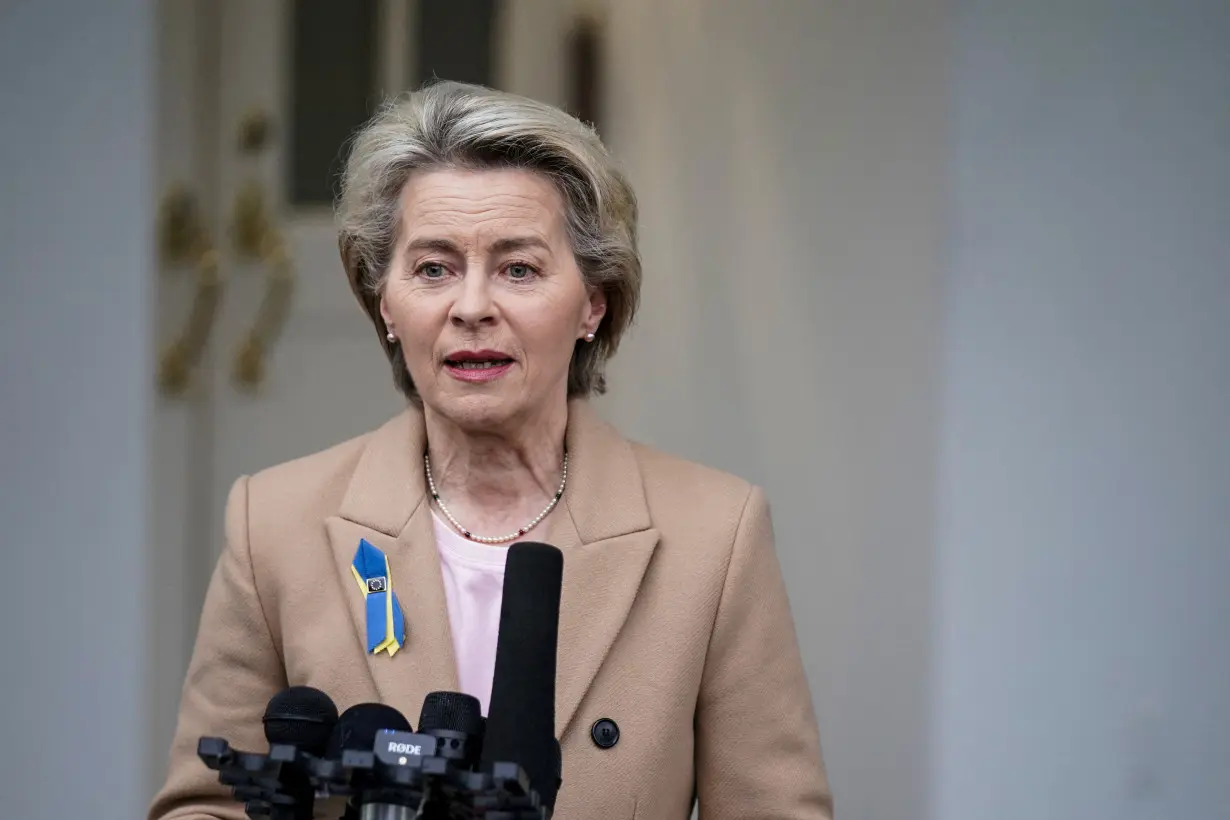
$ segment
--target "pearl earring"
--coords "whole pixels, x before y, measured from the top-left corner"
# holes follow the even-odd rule
[[[391,330],[386,335],[387,341],[391,343],[396,341],[397,337]]]
[[[596,338],[594,332],[590,332],[585,335],[585,340],[592,343]]]

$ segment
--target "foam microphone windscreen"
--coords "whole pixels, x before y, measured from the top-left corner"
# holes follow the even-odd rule
[[[310,754],[319,756],[325,751],[329,739],[338,720],[338,712],[332,699],[322,691],[308,686],[295,686],[280,691],[269,701],[262,720],[266,737],[270,744],[291,744]]]
[[[483,734],[483,718],[481,712],[481,705],[477,698],[467,694],[448,691],[436,691],[428,694],[425,698],[419,720],[419,733],[430,733],[437,730],[454,731],[477,737]]]
[[[522,542],[509,547],[503,585],[503,595],[492,689],[482,753],[483,763],[506,762],[521,764],[545,806],[553,809],[557,788],[558,749],[554,735],[556,658],[564,556],[557,548],[542,543]]]
[[[409,732],[413,731],[410,722],[395,708],[379,703],[361,703],[350,707],[341,714],[329,739],[325,756],[329,759],[340,759],[344,751],[362,751],[369,752],[373,750],[377,733],[382,730],[388,730]]]
[[[471,769],[479,762],[484,731],[484,722],[480,702],[477,698],[467,694],[448,691],[436,691],[428,694],[425,698],[419,719],[418,733],[436,736],[438,743],[435,755],[456,761],[466,769]]]

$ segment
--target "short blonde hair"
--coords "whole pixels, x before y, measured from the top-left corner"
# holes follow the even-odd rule
[[[352,288],[374,324],[392,366],[396,385],[412,402],[421,402],[398,343],[388,341],[379,306],[400,224],[402,189],[413,172],[443,169],[521,168],[541,174],[553,183],[564,200],[567,235],[584,282],[604,292],[608,307],[591,343],[576,342],[568,376],[568,396],[583,396],[606,391],[604,368],[633,319],[640,299],[641,265],[637,243],[637,204],[634,192],[593,129],[558,108],[528,98],[475,85],[437,81],[413,93],[386,103],[352,139],[337,207],[341,258]]]

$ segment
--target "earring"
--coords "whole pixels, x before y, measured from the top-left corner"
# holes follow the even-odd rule
[[[585,337],[584,337],[586,341],[591,343],[595,340],[596,336],[593,332],[588,332]]]
[[[386,335],[387,342],[394,343],[397,339],[396,335],[390,330]]]

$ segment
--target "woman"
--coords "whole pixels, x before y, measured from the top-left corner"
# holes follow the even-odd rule
[[[586,398],[604,390],[603,369],[635,313],[640,281],[634,194],[592,131],[554,107],[479,87],[440,82],[380,112],[357,137],[347,165],[340,205],[340,248],[350,283],[378,331],[409,409],[376,431],[317,454],[236,481],[227,506],[227,543],[208,594],[185,687],[168,780],[152,807],[150,818],[242,818],[243,812],[194,754],[200,735],[227,736],[237,748],[264,748],[260,717],[268,698],[287,685],[312,685],[330,694],[340,707],[381,700],[414,717],[428,691],[466,691],[485,704],[490,694],[504,555],[516,539],[546,541],[563,550],[565,571],[560,616],[556,730],[562,746],[564,778],[554,815],[563,819],[686,818],[698,798],[701,818],[830,818],[831,807],[815,721],[762,492],[739,479],[630,443],[597,417]],[[399,609],[397,626],[368,630],[362,578],[355,584],[363,550],[386,566]]]

